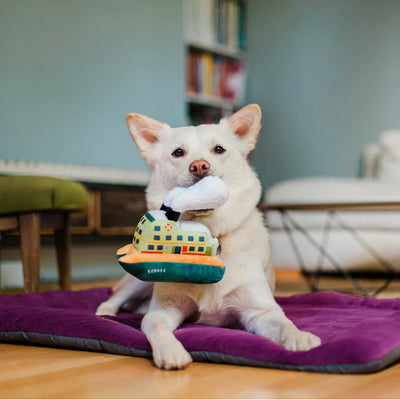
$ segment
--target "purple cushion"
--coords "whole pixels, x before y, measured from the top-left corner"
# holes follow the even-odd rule
[[[333,292],[318,292],[277,299],[289,318],[301,329],[309,331],[321,337],[323,345],[306,352],[289,351],[267,339],[244,331],[185,323],[175,331],[176,336],[191,354],[194,360],[293,370],[339,373],[358,373],[377,372],[400,359],[400,299],[383,300],[350,296]],[[116,317],[96,317],[94,312],[98,305],[111,295],[111,288],[96,288],[82,291],[54,291],[43,293],[0,296],[0,341],[11,343],[21,343],[105,352],[151,358],[151,348],[140,328],[141,316],[122,312]]]

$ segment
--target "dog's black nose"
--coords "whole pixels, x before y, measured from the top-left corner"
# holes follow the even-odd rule
[[[190,164],[189,169],[192,174],[197,177],[203,177],[207,175],[210,168],[210,166],[208,162],[204,160],[198,160],[194,161]]]

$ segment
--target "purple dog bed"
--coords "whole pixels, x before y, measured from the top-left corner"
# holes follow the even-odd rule
[[[355,297],[333,292],[319,292],[277,299],[289,318],[301,329],[309,331],[321,337],[323,345],[309,351],[293,352],[263,337],[240,330],[211,327],[186,323],[176,330],[175,334],[196,361],[212,362],[292,370],[338,373],[367,373],[379,371],[400,359],[400,299],[388,300]],[[151,358],[151,348],[145,336],[140,330],[141,316],[122,312],[116,317],[95,317],[94,312],[98,305],[110,296],[111,288],[96,288],[83,291],[55,291],[42,293],[0,296],[0,342],[18,343],[104,352]]]

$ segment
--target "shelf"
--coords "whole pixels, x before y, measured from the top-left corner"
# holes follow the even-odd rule
[[[89,200],[87,212],[81,213],[73,213],[71,223],[71,233],[83,235],[99,235],[103,236],[108,235],[132,235],[135,227],[141,216],[145,214],[147,210],[144,187],[128,186],[117,188],[113,185],[103,185],[101,189],[92,189],[88,188],[89,194]]]
[[[245,0],[185,0],[185,6],[184,19],[185,31],[186,95],[185,100],[189,125],[195,125],[206,123],[216,123],[230,115],[242,106],[246,96],[245,39]]]
[[[187,93],[187,101],[194,104],[202,105],[206,106],[222,108],[226,110],[232,111],[233,109],[241,106],[242,104],[218,97],[192,93]]]
[[[6,159],[0,159],[0,174],[23,175],[40,175],[75,180],[83,182],[119,185],[135,185],[142,186],[147,185],[150,175],[148,171],[126,168],[120,168],[99,166],[75,164],[56,162]]]
[[[207,43],[199,41],[194,41],[190,40],[186,42],[186,46],[190,48],[206,51],[219,55],[230,58],[239,60],[243,59],[245,54],[243,50],[239,48],[229,46],[216,43]]]

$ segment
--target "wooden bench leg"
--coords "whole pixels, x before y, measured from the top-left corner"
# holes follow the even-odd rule
[[[36,292],[39,288],[39,273],[40,251],[40,218],[38,213],[23,213],[18,216],[21,239],[21,246],[24,282],[25,292]]]
[[[59,276],[59,280],[60,288],[64,290],[69,290],[71,286],[71,247],[70,224],[70,213],[66,212],[64,215],[63,227],[55,230],[55,242],[57,258]]]

